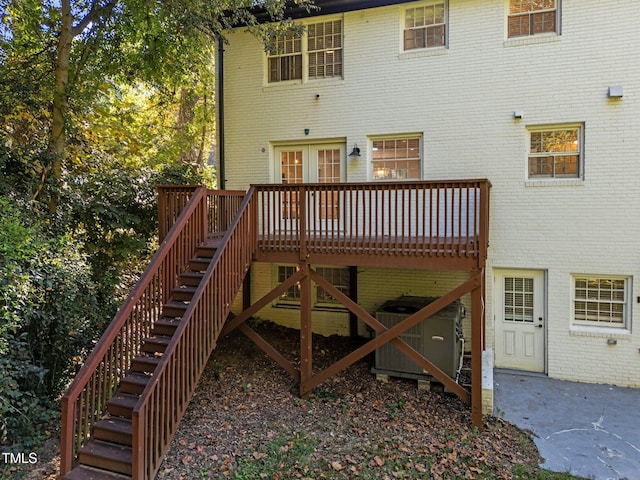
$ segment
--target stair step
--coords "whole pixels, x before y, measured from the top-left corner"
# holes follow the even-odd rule
[[[173,289],[171,296],[173,300],[182,301],[190,301],[197,290],[197,286],[189,286],[185,285]]]
[[[164,317],[160,317],[155,323],[152,332],[155,335],[163,335],[172,336],[176,329],[180,323],[180,321],[173,318]]]
[[[189,260],[189,268],[194,271],[202,271],[202,272],[206,271],[211,261],[211,258],[201,257],[195,257]]]
[[[215,244],[208,244],[199,246],[196,251],[196,255],[199,257],[212,258],[219,247],[220,241]]]
[[[132,475],[132,449],[128,447],[95,440],[90,440],[79,450],[79,462],[84,465],[128,475]]]
[[[204,275],[202,272],[194,271],[186,271],[180,274],[180,279],[179,283],[183,285],[194,286],[198,286],[200,283]]]
[[[96,440],[123,445],[130,446],[132,445],[132,425],[131,421],[116,417],[99,420],[99,421],[94,424],[94,428],[92,438]]]
[[[175,318],[179,318],[183,316],[188,306],[187,304],[181,302],[171,301],[163,305],[162,310],[162,315],[166,317]]]
[[[114,396],[109,399],[107,403],[107,410],[109,414],[115,417],[120,417],[130,419],[132,418],[132,412],[139,398],[137,395],[122,393],[118,391]]]
[[[154,373],[155,369],[160,361],[161,357],[155,356],[141,356],[136,357],[132,360],[131,371],[141,373]]]
[[[141,395],[152,376],[142,373],[135,372],[131,372],[121,380],[119,390],[121,393],[125,393],[133,395]]]
[[[75,468],[70,472],[61,477],[61,480],[125,480],[132,478],[128,475],[124,475],[97,469],[81,465]]]
[[[142,351],[148,353],[163,353],[171,340],[171,336],[155,336],[146,338],[142,346]]]

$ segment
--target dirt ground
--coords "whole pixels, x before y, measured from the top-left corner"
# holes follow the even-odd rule
[[[212,355],[195,393],[158,473],[157,479],[263,478],[528,478],[521,473],[536,471],[539,460],[538,453],[528,434],[495,417],[486,417],[481,433],[472,427],[470,408],[456,397],[440,390],[420,391],[415,380],[393,379],[386,383],[378,381],[370,371],[373,357],[366,358],[319,386],[307,400],[300,399],[294,380],[241,334],[234,333],[221,341]],[[27,472],[16,470],[6,478],[25,478],[29,480],[52,480],[56,478],[59,458],[57,440],[53,437],[40,452],[38,463]],[[342,337],[314,337],[314,371],[318,371],[355,348],[352,340]],[[259,333],[295,364],[298,358],[299,331],[262,323],[258,327]]]

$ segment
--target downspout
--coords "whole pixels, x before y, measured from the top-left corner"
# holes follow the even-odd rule
[[[223,62],[224,48],[224,42],[221,36],[218,40],[216,66],[216,93],[217,99],[216,103],[217,107],[217,148],[218,158],[217,167],[218,189],[225,190],[225,142],[224,119],[224,66]]]

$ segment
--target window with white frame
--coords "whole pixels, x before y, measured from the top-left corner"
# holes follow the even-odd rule
[[[527,36],[543,33],[559,33],[559,21],[560,17],[559,12],[559,6],[560,0],[509,0],[508,27],[508,38]]]
[[[403,50],[408,50],[446,46],[447,28],[447,1],[439,1],[408,8],[404,11]]]
[[[288,304],[299,304],[301,298],[299,284],[295,284],[281,294],[277,303]],[[278,266],[277,283],[281,284],[298,271],[298,267],[294,266]]]
[[[350,276],[348,268],[330,267],[317,267],[316,272],[331,284],[338,290],[345,295],[348,296],[350,292]],[[327,292],[319,286],[316,285],[315,300],[315,304],[340,305],[342,304],[334,298]]]
[[[350,278],[349,269],[345,267],[315,267],[315,271],[323,278],[335,287],[341,292],[348,296],[350,291]],[[315,307],[342,307],[341,303],[335,299],[327,292],[318,285],[314,285],[312,292],[312,305]],[[276,303],[281,306],[294,306],[299,307],[301,299],[299,285],[297,284],[291,287],[281,294]],[[298,266],[281,265],[277,267],[277,280],[278,284],[283,282],[298,271]]]
[[[619,328],[627,328],[629,320],[629,279],[625,277],[586,276],[576,275],[573,278],[574,293],[573,306],[573,324],[578,325]]]
[[[417,136],[401,136],[403,137],[382,138],[372,139],[372,158],[373,180],[416,180],[420,179],[421,151],[421,137]]]
[[[582,178],[582,142],[582,125],[569,125],[568,126],[546,127],[535,127],[528,130],[529,139],[528,152],[528,179],[567,178]]]
[[[318,79],[336,77],[342,77],[343,72],[342,51],[342,20],[335,20],[311,24],[307,26],[307,41],[308,79]]]
[[[276,38],[274,52],[268,55],[268,83],[275,83],[296,80],[300,81],[331,78],[341,78],[343,74],[342,19],[336,19],[306,25],[304,33],[289,32]]]
[[[302,79],[302,40],[299,35],[294,32],[287,32],[276,39],[274,53],[268,57],[268,74],[269,82],[280,82],[299,79]]]

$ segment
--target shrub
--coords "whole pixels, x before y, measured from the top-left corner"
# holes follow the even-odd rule
[[[12,199],[0,196],[0,376],[3,380],[0,384],[0,443],[29,445],[37,441],[45,419],[51,418],[54,402],[75,372],[100,327],[95,320],[96,305],[95,290],[86,259],[79,252],[79,246],[67,237],[50,238],[33,223],[28,205],[18,207]]]

